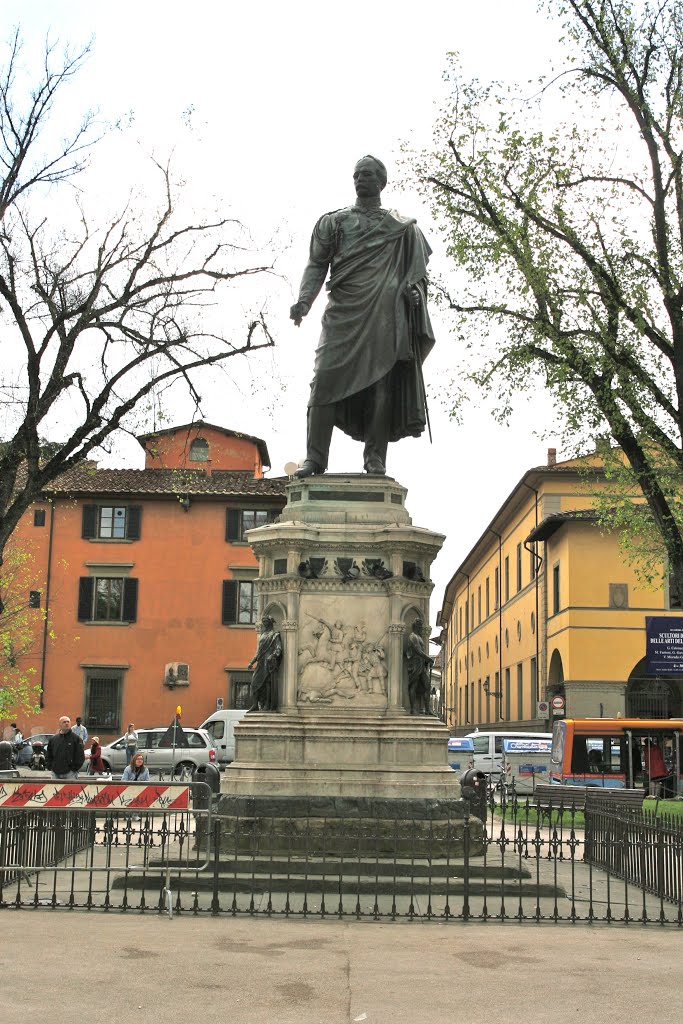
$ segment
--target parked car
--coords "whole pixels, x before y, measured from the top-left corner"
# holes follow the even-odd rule
[[[159,772],[170,772],[172,768],[178,776],[184,771],[193,771],[199,767],[216,761],[216,752],[209,734],[204,729],[183,728],[183,732],[187,738],[187,746],[173,748],[159,745],[162,738],[168,731],[167,726],[149,729],[141,728],[136,730],[138,738],[137,751],[144,754],[146,764],[152,775]],[[126,754],[126,740],[124,735],[112,743],[102,747],[102,758],[106,772],[121,773],[128,762]],[[86,765],[90,755],[90,747],[86,751]]]
[[[51,733],[41,732],[24,737],[32,745],[36,742],[41,742],[44,748],[46,748],[49,741],[53,734]]]

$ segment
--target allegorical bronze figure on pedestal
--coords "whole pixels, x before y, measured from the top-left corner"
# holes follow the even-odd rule
[[[307,457],[297,476],[309,476],[326,471],[333,426],[364,443],[364,469],[372,475],[385,475],[388,442],[422,434],[428,421],[421,365],[435,342],[427,308],[427,262],[431,251],[415,220],[381,207],[380,194],[388,179],[384,163],[369,155],[357,163],[353,174],[357,198],[355,205],[322,215],[312,234],[309,261],[304,272],[297,303],[291,307],[290,316],[298,326],[322,288],[329,269],[328,302],[323,317],[308,408]]]

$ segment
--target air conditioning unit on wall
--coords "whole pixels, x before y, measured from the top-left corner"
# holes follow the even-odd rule
[[[189,684],[189,663],[173,662],[165,665],[164,684],[172,689],[177,685],[185,686]]]

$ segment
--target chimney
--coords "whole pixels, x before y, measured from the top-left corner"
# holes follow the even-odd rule
[[[557,452],[556,448],[547,448],[547,466],[552,467],[556,465],[557,457]]]

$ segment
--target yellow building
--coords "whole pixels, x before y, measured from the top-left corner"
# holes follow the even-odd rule
[[[441,628],[445,719],[455,734],[500,723],[541,731],[550,727],[553,717],[680,716],[683,712],[683,677],[649,675],[645,666],[646,616],[681,615],[679,603],[666,586],[647,590],[623,559],[616,535],[599,533],[589,487],[577,459],[556,464],[554,448],[548,451],[548,465],[529,470],[512,491],[448,583],[437,622]],[[565,708],[549,709],[549,720],[538,705],[563,696]],[[598,471],[590,486],[606,486]]]

